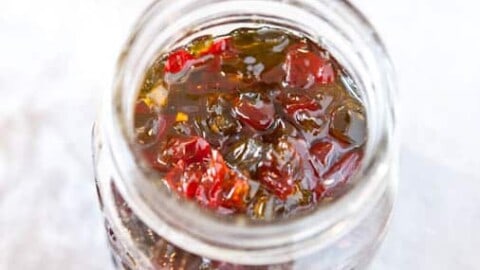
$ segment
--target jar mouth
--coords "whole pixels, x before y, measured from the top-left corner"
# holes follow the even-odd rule
[[[391,143],[393,134],[394,113],[391,108],[393,89],[392,68],[384,47],[372,27],[362,15],[348,1],[307,0],[285,1],[263,0],[235,0],[231,1],[213,0],[180,0],[175,2],[160,0],[150,6],[138,22],[119,60],[114,88],[108,99],[112,101],[105,109],[108,125],[106,129],[109,150],[119,175],[114,181],[118,189],[130,206],[146,224],[163,237],[183,249],[209,258],[243,264],[283,263],[308,254],[328,245],[349,231],[359,222],[379,198],[386,186],[383,180],[388,170],[386,165],[392,157]],[[360,95],[366,104],[369,134],[363,166],[354,180],[355,184],[346,194],[327,204],[318,205],[314,211],[294,218],[259,224],[248,222],[244,219],[222,219],[206,210],[202,210],[192,202],[180,201],[152,186],[151,175],[145,173],[136,157],[133,143],[133,105],[146,70],[161,52],[176,47],[187,39],[192,39],[206,32],[210,34],[224,33],[243,26],[261,27],[267,25],[281,28],[308,36],[328,49],[353,77],[359,87]]]

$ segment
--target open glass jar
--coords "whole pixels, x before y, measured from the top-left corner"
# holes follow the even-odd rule
[[[109,92],[94,129],[93,146],[98,193],[114,260],[118,269],[360,269],[368,265],[385,232],[392,208],[396,183],[396,143],[394,133],[395,115],[392,70],[384,48],[375,32],[367,21],[352,5],[345,1],[313,0],[161,0],[153,3],[141,17],[120,57],[114,88]],[[256,27],[270,26],[307,36],[329,50],[351,75],[357,87],[353,90],[366,106],[368,139],[361,169],[355,176],[359,180],[346,194],[327,204],[319,205],[314,212],[286,220],[267,223],[249,222],[243,219],[222,219],[188,202],[179,200],[152,185],[152,176],[143,170],[133,148],[133,131],[134,103],[146,72],[158,55],[205,34],[221,35],[241,27]]]

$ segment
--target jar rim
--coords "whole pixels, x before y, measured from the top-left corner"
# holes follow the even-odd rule
[[[381,181],[388,170],[381,161],[392,158],[391,141],[395,139],[393,135],[393,126],[395,114],[391,103],[395,92],[392,66],[383,44],[367,19],[348,1],[302,0],[291,1],[259,0],[235,0],[231,1],[213,0],[183,0],[175,1],[176,9],[180,10],[203,3],[207,5],[226,1],[230,4],[261,3],[271,7],[278,4],[305,9],[320,4],[336,14],[350,27],[349,31],[356,31],[365,37],[364,41],[370,44],[369,53],[373,55],[372,61],[382,73],[378,75],[384,89],[376,89],[385,92],[385,109],[381,112],[386,114],[377,146],[368,148],[361,171],[356,176],[362,176],[346,194],[326,205],[319,205],[314,212],[294,218],[271,223],[257,224],[239,224],[239,220],[230,220],[218,219],[190,203],[177,200],[169,196],[162,198],[162,207],[154,208],[148,198],[155,195],[148,185],[139,185],[138,179],[148,177],[139,165],[131,141],[129,126],[132,122],[123,99],[128,83],[135,76],[128,73],[130,66],[136,68],[135,62],[132,58],[132,52],[151,21],[162,12],[172,7],[172,2],[167,0],[158,0],[148,7],[137,24],[119,59],[113,91],[109,94],[104,112],[109,120],[106,129],[108,148],[120,177],[114,180],[118,189],[130,206],[144,222],[160,235],[181,248],[210,258],[244,264],[258,264],[275,262],[282,263],[290,260],[294,257],[308,255],[314,242],[321,239],[324,246],[339,237],[362,219],[366,207],[372,207],[375,196],[379,197],[386,184]],[[251,18],[258,20],[257,14]]]

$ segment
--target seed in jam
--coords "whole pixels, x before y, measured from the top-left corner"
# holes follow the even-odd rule
[[[137,145],[150,168],[158,173],[159,179],[175,196],[192,201],[221,215],[241,215],[258,220],[269,220],[293,216],[298,213],[314,209],[320,203],[342,195],[352,185],[351,180],[360,167],[367,136],[367,126],[364,106],[351,89],[356,89],[349,75],[330,53],[312,40],[280,29],[264,27],[260,28],[240,28],[222,36],[203,36],[160,56],[146,73],[145,81],[136,103],[134,120]]]

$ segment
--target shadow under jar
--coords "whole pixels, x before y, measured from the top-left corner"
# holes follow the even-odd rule
[[[392,208],[396,183],[396,154],[393,74],[385,49],[373,29],[361,14],[348,1],[274,1],[261,0],[227,1],[179,0],[175,1],[157,1],[150,6],[138,22],[120,58],[113,91],[109,92],[93,131],[93,146],[97,188],[114,261],[118,269],[312,269],[363,269],[368,265],[384,235]],[[341,77],[353,97],[363,104],[366,127],[366,141],[362,147],[362,158],[358,169],[341,195],[320,201],[308,210],[277,218],[249,218],[245,215],[222,215],[170,191],[165,185],[159,185],[160,174],[148,169],[149,165],[138,151],[138,135],[135,131],[135,105],[145,83],[146,75],[160,56],[176,50],[203,36],[224,36],[239,28],[246,29],[275,29],[311,40],[330,53],[346,75]]]

